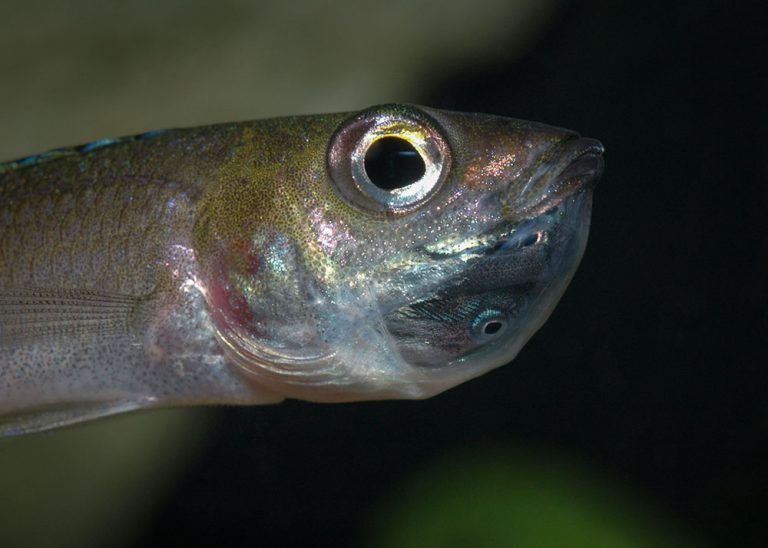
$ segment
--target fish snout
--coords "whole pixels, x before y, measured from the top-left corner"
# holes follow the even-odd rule
[[[518,185],[511,185],[504,200],[511,217],[519,219],[536,217],[542,213],[556,207],[566,199],[580,192],[590,192],[602,175],[604,168],[603,152],[604,148],[600,142],[594,139],[575,136],[574,138],[557,143],[547,150],[532,167],[522,188]]]
[[[562,180],[569,181],[574,191],[593,187],[601,177],[604,169],[604,162],[603,158],[604,148],[600,141],[590,138],[579,138],[562,144],[558,153],[560,159],[559,166],[564,166],[562,170],[556,173],[555,177]]]

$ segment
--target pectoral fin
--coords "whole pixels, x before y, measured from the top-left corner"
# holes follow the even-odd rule
[[[136,297],[72,289],[14,289],[12,290],[0,290],[0,346],[49,340],[53,338],[92,336],[117,336],[130,334],[143,305],[147,301],[146,297]]]

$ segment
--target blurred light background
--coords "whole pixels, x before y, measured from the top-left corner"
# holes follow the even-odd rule
[[[76,547],[169,545],[531,547],[592,546],[761,546],[767,543],[763,521],[768,495],[764,352],[768,333],[768,124],[765,20],[756,9],[719,0],[627,3],[606,1],[516,0],[352,2],[200,1],[66,2],[4,0],[0,8],[0,160],[50,148],[152,129],[291,114],[358,109],[379,102],[404,101],[460,110],[485,111],[561,125],[605,142],[608,173],[597,191],[590,243],[581,268],[554,315],[511,365],[429,401],[326,405],[292,402],[268,408],[165,411],[111,419],[44,435],[0,441],[0,545]]]

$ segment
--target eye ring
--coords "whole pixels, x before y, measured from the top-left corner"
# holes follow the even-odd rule
[[[427,132],[423,132],[421,126],[413,127],[408,121],[383,119],[369,129],[359,140],[351,155],[351,172],[352,178],[358,189],[378,202],[394,209],[401,209],[421,203],[435,190],[440,179],[443,163],[437,142]],[[366,160],[372,148],[383,141],[383,140],[398,139],[406,142],[420,156],[424,166],[424,173],[416,181],[388,190],[373,182],[366,166]]]
[[[425,113],[413,107],[396,105],[387,105],[367,110],[344,122],[330,140],[327,156],[328,171],[336,189],[349,204],[365,211],[388,215],[401,215],[412,211],[430,199],[441,187],[449,171],[451,155],[447,142],[435,122]],[[393,169],[402,169],[402,181],[392,180],[378,180],[378,176],[371,176],[371,150],[386,144],[396,163]],[[404,157],[418,154],[424,169],[418,170],[418,159]],[[420,171],[417,177],[413,177],[414,169]]]

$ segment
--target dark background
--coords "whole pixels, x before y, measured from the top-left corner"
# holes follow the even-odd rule
[[[590,241],[579,272],[549,321],[510,365],[428,401],[325,405],[290,402],[276,407],[224,410],[207,446],[150,524],[141,543],[289,546],[357,546],[361,541],[362,529],[375,502],[439,455],[479,445],[543,446],[574,455],[640,493],[705,544],[724,546],[765,546],[765,511],[768,489],[765,380],[768,290],[768,90],[766,20],[755,3],[714,1],[571,2],[551,20],[524,57],[488,65],[480,61],[428,86],[416,102],[458,110],[490,112],[561,125],[604,141],[607,171],[596,191]]]

